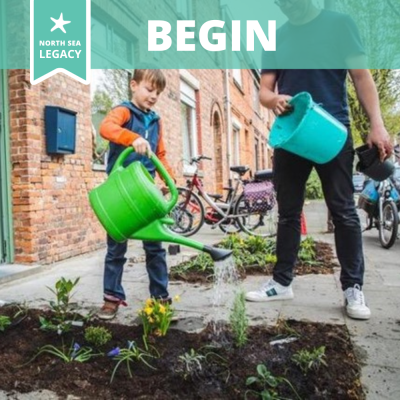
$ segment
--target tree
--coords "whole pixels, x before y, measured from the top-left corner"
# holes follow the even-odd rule
[[[400,75],[398,70],[381,69],[383,70],[372,69],[371,73],[376,84],[380,100],[381,110],[386,127],[389,133],[394,137],[400,130]],[[354,86],[349,78],[348,93],[351,118],[351,126],[354,140],[356,144],[360,144],[364,143],[369,131],[369,122],[363,109],[357,98]]]

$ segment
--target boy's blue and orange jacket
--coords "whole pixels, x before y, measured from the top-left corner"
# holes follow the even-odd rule
[[[143,137],[149,142],[151,149],[160,160],[172,178],[175,178],[172,170],[166,158],[166,152],[163,137],[163,131],[160,117],[153,111],[145,112],[136,107],[132,102],[124,102],[112,110],[105,118],[102,122],[100,128],[100,135],[105,139],[110,141],[110,148],[108,158],[107,173],[110,173],[119,155],[139,137]],[[126,166],[135,161],[140,161],[154,177],[156,168],[149,158],[133,152],[127,159],[124,165]]]

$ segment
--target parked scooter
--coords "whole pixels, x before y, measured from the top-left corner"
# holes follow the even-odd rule
[[[382,247],[388,249],[392,247],[398,237],[399,229],[400,195],[396,187],[393,174],[381,181],[376,181],[371,179],[359,197],[358,203],[358,207],[366,212],[366,226],[365,230],[370,230],[373,228],[377,228],[379,232],[379,239]],[[399,145],[395,147],[395,156],[400,157],[400,152]]]

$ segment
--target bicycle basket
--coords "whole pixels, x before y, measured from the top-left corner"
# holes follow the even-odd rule
[[[271,210],[275,205],[276,200],[275,199],[273,184],[267,181],[262,182],[253,182],[247,183],[244,187],[244,196],[246,204],[250,212],[257,212],[262,213]]]

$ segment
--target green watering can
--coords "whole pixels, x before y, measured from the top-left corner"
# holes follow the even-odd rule
[[[176,186],[159,159],[153,153],[149,157],[166,183],[171,193],[171,198],[168,202],[155,184],[154,179],[140,162],[134,162],[127,167],[122,166],[134,149],[130,147],[121,153],[107,181],[89,193],[90,204],[100,222],[111,237],[118,242],[123,242],[129,239],[152,241],[159,241],[176,243],[209,253],[214,261],[222,260],[231,255],[233,251],[211,247],[179,235],[171,231],[167,226],[175,224],[173,220],[167,216],[177,203],[178,193]]]

